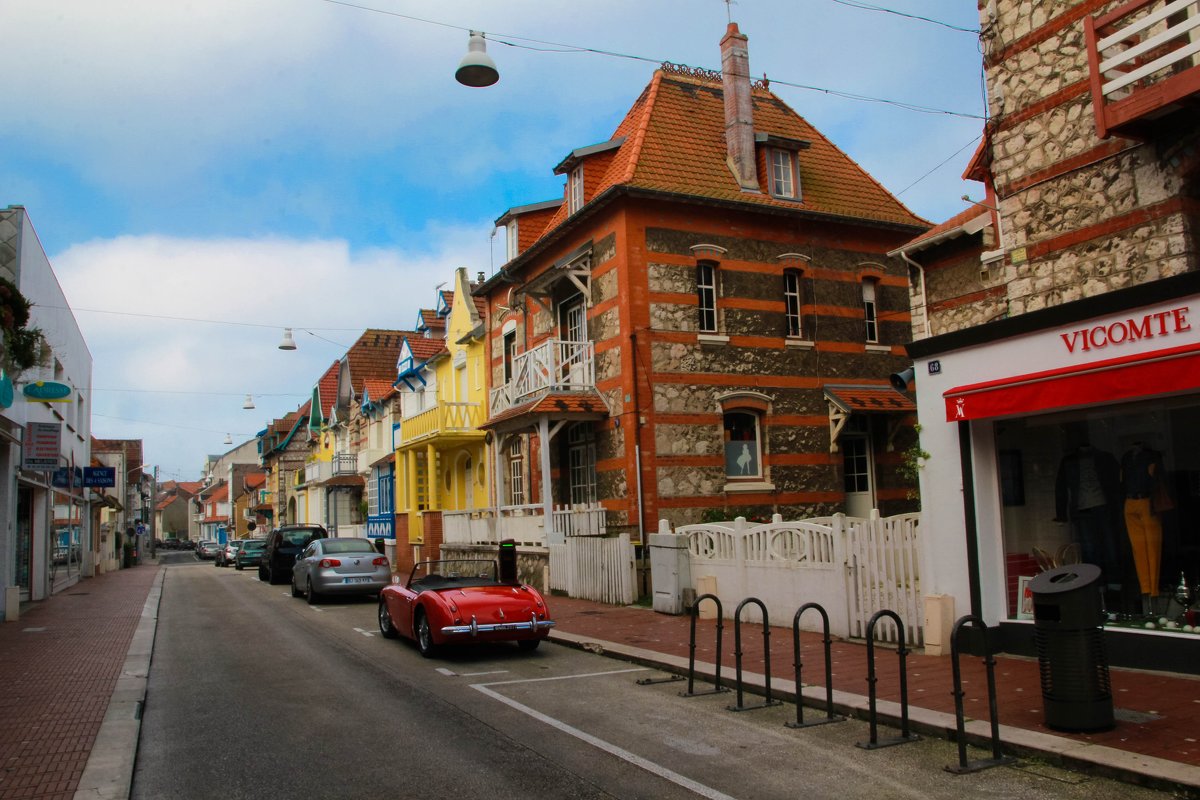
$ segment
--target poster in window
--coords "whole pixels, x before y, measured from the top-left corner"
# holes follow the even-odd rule
[[[1030,585],[1034,576],[1020,576],[1018,579],[1018,594],[1017,619],[1030,620],[1034,618],[1034,611],[1033,594]]]
[[[725,446],[725,461],[726,475],[733,478],[744,477],[756,477],[760,474],[756,441],[726,441]]]

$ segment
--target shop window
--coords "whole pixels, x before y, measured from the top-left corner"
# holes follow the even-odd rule
[[[784,290],[786,325],[786,337],[799,338],[803,336],[801,312],[801,271],[796,269],[786,269],[784,273]]]
[[[1200,577],[1200,545],[1187,532],[1187,524],[1200,513],[1200,398],[1184,397],[1005,420],[995,424],[999,502],[1001,506],[1009,616],[1031,619],[1031,609],[1021,602],[1027,584],[1041,570],[1078,561],[1099,565],[1108,626],[1161,627],[1164,617],[1169,630],[1200,622],[1200,606],[1187,615],[1198,599],[1195,588]]]
[[[696,275],[698,310],[698,330],[703,333],[716,333],[718,329],[716,301],[717,295],[717,265],[710,261],[699,261],[696,267]]]
[[[762,477],[759,415],[753,411],[745,410],[726,411],[723,418],[725,469],[726,477],[733,480],[742,479],[758,479]]]

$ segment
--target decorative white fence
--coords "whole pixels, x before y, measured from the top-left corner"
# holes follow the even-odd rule
[[[919,514],[909,514],[883,519],[875,511],[868,520],[841,515],[785,523],[779,514],[769,523],[753,526],[740,517],[732,522],[691,525],[677,528],[674,534],[688,537],[691,579],[696,592],[712,591],[723,600],[725,616],[732,616],[738,602],[751,595],[763,601],[773,625],[789,626],[798,607],[806,602],[819,602],[829,615],[832,634],[864,638],[869,618],[884,607],[895,611],[905,623],[907,645],[923,645],[923,611],[919,583]],[[894,624],[885,618],[875,627],[876,640],[895,642],[898,638]],[[800,622],[805,629],[819,629],[817,615],[805,615]],[[749,606],[743,619],[762,621],[756,606]]]
[[[539,504],[460,511],[443,511],[443,534],[445,542],[451,544],[495,544],[506,539],[515,540],[519,545],[543,547],[548,543],[544,523],[544,506]],[[603,536],[606,531],[606,513],[604,507],[597,505],[554,506],[552,520],[554,530],[569,538],[580,536]]]
[[[636,600],[635,554],[629,535],[624,533],[614,537],[600,536],[569,536],[562,545],[549,545],[549,570],[551,590],[566,592],[567,596],[614,604],[630,604]]]

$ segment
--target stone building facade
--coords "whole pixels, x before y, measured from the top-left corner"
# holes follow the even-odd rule
[[[880,508],[886,514],[911,509],[910,490],[898,474],[901,451],[913,442],[911,398],[891,388],[888,377],[909,364],[903,348],[910,336],[906,266],[886,253],[928,227],[761,83],[752,84],[746,70],[746,38],[732,24],[722,43],[724,74],[663,65],[609,140],[570,152],[555,170],[567,178],[563,200],[513,208],[498,219],[512,244],[505,267],[475,291],[488,302],[491,395],[486,429],[491,432],[498,505],[603,506],[608,531],[654,531],[660,518],[682,525],[708,518],[803,516]]]
[[[944,618],[971,611],[1000,626],[1012,650],[1029,646],[1026,586],[1040,571],[1077,560],[1099,565],[1113,660],[1157,667],[1196,664],[1196,641],[1180,635],[1183,606],[1171,599],[1200,576],[1200,550],[1191,545],[1182,525],[1200,509],[1200,328],[1192,320],[1200,301],[1200,118],[1193,101],[1200,93],[1200,65],[1190,53],[1190,23],[1200,3],[996,0],[980,5],[982,49],[990,114],[981,146],[965,176],[984,183],[984,198],[961,214],[892,252],[909,264],[914,325],[912,345],[923,450],[929,453],[920,478],[928,550],[922,588],[935,603],[955,606]],[[1166,619],[1169,634],[1146,646],[1144,631]]]

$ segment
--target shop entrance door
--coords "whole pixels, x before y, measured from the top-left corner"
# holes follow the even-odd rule
[[[31,597],[31,591],[34,562],[33,553],[33,504],[34,494],[31,488],[18,486],[16,528],[16,582],[20,589],[21,601],[28,601]]]

